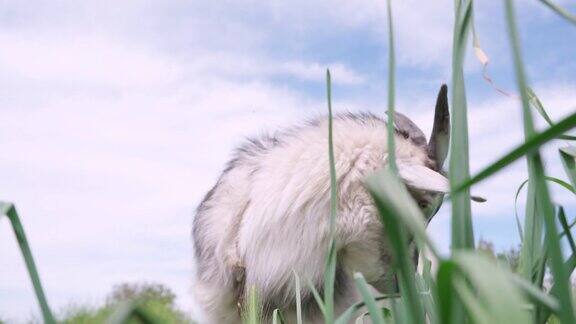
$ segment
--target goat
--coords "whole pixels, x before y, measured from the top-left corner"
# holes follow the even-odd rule
[[[208,192],[198,208],[193,223],[193,238],[197,269],[193,284],[193,293],[205,313],[205,323],[239,323],[241,306],[250,286],[254,287],[262,303],[264,317],[269,319],[272,311],[277,308],[283,311],[290,323],[295,319],[295,295],[294,272],[298,274],[303,283],[309,282],[321,291],[329,236],[330,182],[328,151],[327,118],[318,118],[298,127],[253,139],[238,148],[214,187]],[[374,202],[362,183],[365,177],[386,165],[388,158],[386,120],[370,113],[347,113],[335,116],[333,122],[335,164],[338,187],[338,212],[336,224],[337,264],[335,288],[336,311],[340,312],[359,299],[351,277],[354,272],[360,272],[375,289],[383,291],[395,283],[391,270],[391,255]],[[394,120],[397,164],[400,176],[429,220],[438,210],[442,194],[448,191],[448,181],[442,173],[442,165],[447,155],[450,129],[447,88],[444,84],[438,93],[432,134],[428,144],[422,131],[406,116],[396,112]],[[321,315],[309,288],[304,284],[301,293],[305,322],[321,321]]]

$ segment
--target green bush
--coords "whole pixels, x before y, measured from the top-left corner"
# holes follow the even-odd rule
[[[112,315],[116,311],[126,303],[135,302],[149,317],[154,319],[158,323],[192,323],[191,319],[181,310],[175,304],[175,294],[167,287],[161,284],[155,283],[122,283],[114,287],[107,297],[105,302],[102,306],[96,307],[70,305],[59,317],[58,321],[67,324],[94,324],[105,323]],[[145,321],[134,318],[127,321],[127,323],[145,323]]]

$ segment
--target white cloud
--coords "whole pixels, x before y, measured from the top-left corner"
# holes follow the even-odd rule
[[[279,64],[279,70],[291,75],[299,77],[303,79],[314,81],[322,81],[325,77],[325,72],[327,67],[317,63],[286,62]],[[333,75],[338,77],[334,79],[334,83],[351,84],[360,84],[365,82],[365,78],[347,67],[340,63],[336,63],[328,65]]]
[[[86,37],[82,35],[77,35],[63,39],[39,37],[29,33],[14,33],[2,32],[0,36],[0,41],[11,46],[6,46],[0,54],[0,62],[5,73],[11,74],[37,82],[57,82],[59,86],[70,85],[99,86],[105,85],[109,87],[155,86],[175,79],[177,75],[176,65],[171,59],[141,48],[100,37]]]
[[[3,34],[3,39],[18,39],[10,50],[0,54],[0,64],[11,68],[9,77],[4,76],[3,83],[24,78],[26,82],[8,85],[18,94],[5,99],[0,115],[7,122],[1,130],[0,176],[4,183],[0,196],[17,203],[38,263],[47,292],[54,308],[58,309],[73,301],[97,301],[117,282],[132,280],[157,280],[168,284],[177,292],[184,307],[189,308],[188,280],[191,275],[190,226],[193,209],[207,189],[212,185],[234,146],[246,135],[255,134],[264,127],[272,129],[318,110],[318,103],[289,89],[260,80],[269,74],[260,74],[252,80],[235,80],[207,69],[201,73],[171,56],[102,38],[84,40],[80,43],[70,40],[45,40],[38,45],[34,36],[24,37]],[[0,289],[16,296],[1,305],[1,312],[7,316],[21,319],[37,308],[10,232],[1,239],[0,255],[15,267],[0,269],[1,277],[10,279]],[[38,93],[26,93],[25,85],[43,89]],[[32,104],[26,96],[36,97]],[[37,58],[33,53],[46,53]]]
[[[301,1],[293,2],[271,1],[264,3],[249,1],[244,1],[246,6],[253,5],[255,10],[262,16],[266,15],[274,23],[288,29],[291,33],[304,34],[316,31],[326,32],[326,26],[333,32],[345,32],[351,30],[357,30],[367,33],[369,37],[376,37],[381,38],[384,44],[387,36],[387,14],[385,1],[361,0],[359,1]],[[449,60],[445,53],[450,53],[452,26],[452,12],[453,2],[446,0],[430,2],[424,1],[411,0],[407,1],[394,1],[393,8],[396,40],[399,63],[414,66],[420,66],[427,67],[447,64]]]

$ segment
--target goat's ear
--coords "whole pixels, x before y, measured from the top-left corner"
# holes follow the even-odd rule
[[[414,189],[432,192],[443,193],[449,193],[450,189],[449,180],[443,175],[423,165],[402,163],[397,163],[398,173],[403,182],[409,187]],[[471,200],[478,202],[484,202],[487,200],[483,197],[472,195]]]
[[[428,156],[437,163],[438,169],[441,169],[448,153],[450,138],[450,118],[447,91],[448,91],[447,87],[444,83],[440,89],[437,98],[435,109],[434,123],[432,133],[428,145]]]
[[[419,190],[443,193],[448,193],[450,188],[448,179],[441,174],[433,170],[422,165],[412,164],[398,163],[398,172],[400,177],[407,186]]]

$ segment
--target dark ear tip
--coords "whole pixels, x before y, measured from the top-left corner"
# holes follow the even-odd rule
[[[437,97],[436,108],[436,110],[437,114],[439,111],[444,111],[446,112],[442,114],[447,114],[448,108],[448,94],[447,96],[448,89],[446,84],[442,84]]]
[[[482,203],[486,202],[487,200],[486,198],[479,196],[471,196],[471,200],[475,202]]]

